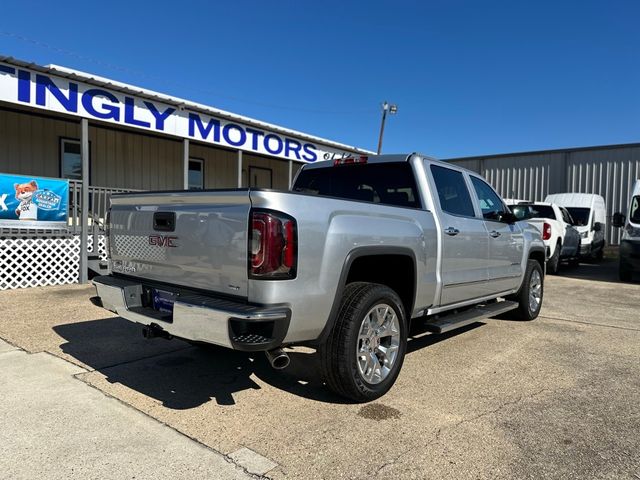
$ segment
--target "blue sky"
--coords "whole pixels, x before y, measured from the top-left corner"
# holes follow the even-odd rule
[[[399,114],[388,119],[383,149],[386,153],[419,151],[442,158],[519,151],[640,141],[640,3],[635,1],[457,1],[325,1],[147,2],[42,2],[26,0],[4,4],[0,25],[0,53],[43,64],[55,63],[200,102],[356,146],[375,149],[380,121],[380,104],[384,99],[398,104]]]

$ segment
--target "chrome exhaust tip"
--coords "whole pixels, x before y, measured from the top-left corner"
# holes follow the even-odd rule
[[[280,370],[284,369],[288,367],[290,363],[290,359],[288,354],[281,348],[277,348],[269,351],[265,351],[265,354],[273,369]]]

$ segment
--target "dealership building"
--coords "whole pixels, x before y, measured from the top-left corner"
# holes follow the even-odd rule
[[[287,190],[302,164],[354,154],[366,155],[372,152],[160,93],[59,66],[44,66],[0,56],[0,290],[85,281],[89,267],[96,272],[105,267],[104,224],[111,194],[131,191],[262,187]],[[477,171],[487,178],[503,197],[542,200],[549,193],[572,192],[598,193],[605,198],[609,215],[606,228],[608,244],[618,244],[619,232],[610,226],[610,217],[616,210],[625,212],[631,185],[640,175],[640,144],[631,144],[449,159],[453,163]],[[18,198],[18,184],[27,189],[39,182],[39,212],[59,206],[62,220],[57,222],[23,221],[17,212],[23,205]],[[61,193],[41,187],[61,183]]]

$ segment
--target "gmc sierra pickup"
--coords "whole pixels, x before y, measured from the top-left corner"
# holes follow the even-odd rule
[[[542,305],[546,250],[538,231],[513,215],[493,188],[476,173],[417,154],[345,158],[305,165],[298,173],[291,192],[245,189],[233,190],[152,192],[112,196],[108,234],[112,274],[93,278],[101,306],[143,326],[146,336],[174,337],[248,351],[265,351],[274,368],[285,368],[290,361],[282,346],[305,345],[316,347],[327,387],[353,401],[367,401],[380,397],[393,386],[405,357],[410,321],[418,321],[437,334],[503,313],[526,321],[536,318]]]

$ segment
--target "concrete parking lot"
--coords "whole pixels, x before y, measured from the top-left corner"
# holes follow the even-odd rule
[[[542,316],[531,323],[492,319],[441,336],[415,330],[400,378],[389,394],[367,405],[352,405],[333,395],[318,381],[316,360],[311,350],[297,349],[292,352],[292,364],[284,373],[271,370],[264,356],[191,346],[176,340],[144,340],[139,327],[90,304],[93,289],[81,285],[0,292],[0,338],[31,354],[46,353],[68,362],[70,380],[110,400],[117,399],[129,410],[186,437],[206,453],[220,452],[230,466],[278,479],[289,478],[640,478],[640,284],[618,283],[614,261],[596,265],[587,265],[547,278]],[[0,462],[20,472],[18,439],[4,433]],[[59,463],[74,453],[77,424],[70,423],[67,431],[56,440],[64,453],[51,458]],[[36,449],[45,441],[37,414],[31,423],[21,422],[19,439],[28,432]],[[158,437],[158,447],[168,457],[175,456],[176,465],[192,455]],[[123,451],[139,449],[149,439],[132,433]],[[267,463],[263,470],[247,468],[246,451]],[[88,415],[84,396],[68,406],[77,416]],[[175,471],[176,478],[190,478],[184,469]],[[5,419],[11,417],[7,403],[3,403]],[[33,390],[37,396],[38,384],[34,379]]]

